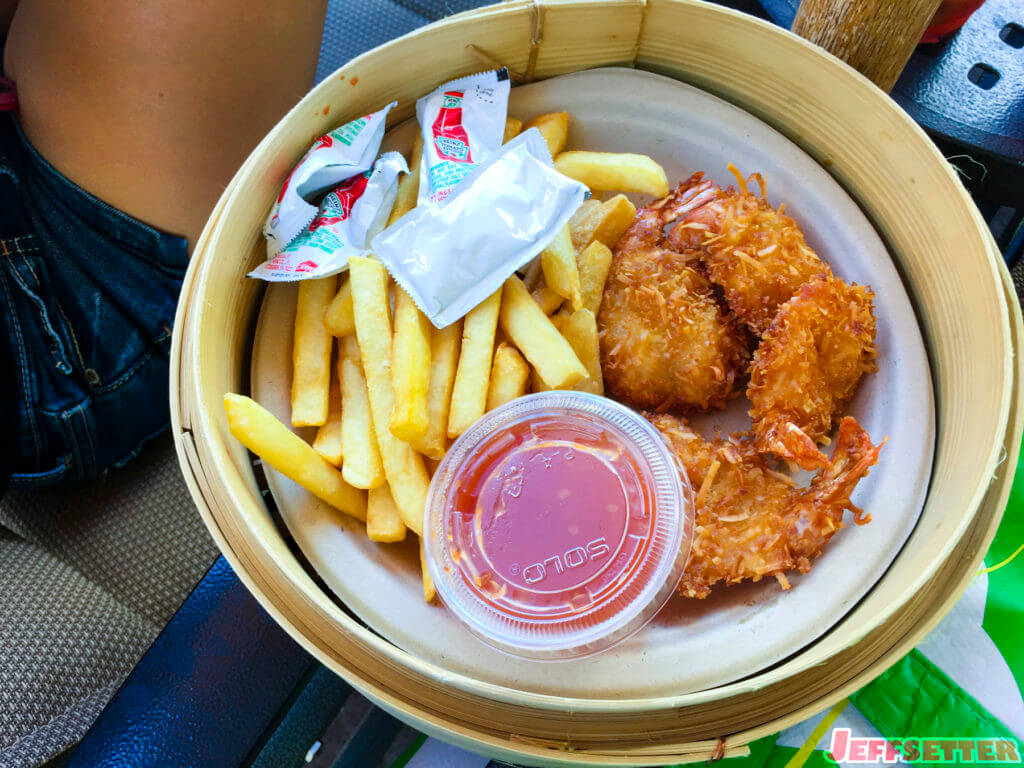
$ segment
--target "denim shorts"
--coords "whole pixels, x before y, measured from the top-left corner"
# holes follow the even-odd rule
[[[186,240],[160,232],[92,196],[55,170],[26,140],[12,113],[0,113],[0,335],[0,345],[9,343],[9,361],[3,374],[15,395],[0,402],[6,421],[14,426],[14,437],[4,434],[12,488],[97,476],[130,460],[146,442],[168,426],[169,345],[177,298],[188,260]]]

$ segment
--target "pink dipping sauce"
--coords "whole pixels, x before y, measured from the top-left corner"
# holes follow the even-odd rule
[[[486,415],[456,442],[439,468],[432,483],[425,530],[427,560],[441,599],[472,632],[489,644],[514,654],[541,659],[566,659],[602,651],[639,629],[655,614],[675,588],[689,553],[692,524],[691,493],[681,480],[672,456],[655,429],[638,414],[608,399],[575,392],[551,392],[523,397]]]

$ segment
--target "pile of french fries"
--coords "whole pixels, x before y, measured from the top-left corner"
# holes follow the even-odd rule
[[[316,426],[318,430],[311,446],[252,399],[229,393],[224,400],[231,434],[267,463],[337,509],[365,523],[368,538],[377,542],[399,542],[411,531],[421,537],[430,477],[451,443],[485,413],[531,391],[570,389],[603,394],[596,318],[612,258],[611,248],[634,219],[636,207],[621,193],[599,202],[595,193],[529,267],[522,278],[516,275],[459,321],[443,329],[435,329],[404,290],[392,283],[384,266],[373,257],[351,258],[347,277],[300,281],[294,330],[291,426]],[[512,117],[506,122],[505,141],[532,126],[541,131],[559,170],[599,192],[629,191],[662,196],[669,190],[663,169],[644,155],[565,151],[570,114],[558,112],[539,116],[525,125]],[[401,179],[390,224],[416,205],[422,144],[417,138],[408,174]],[[434,600],[434,587],[423,563],[420,546],[424,599]]]

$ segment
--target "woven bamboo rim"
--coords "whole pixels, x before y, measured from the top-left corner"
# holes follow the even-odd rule
[[[943,616],[973,576],[993,534],[1010,487],[1022,428],[1013,356],[1021,333],[1020,313],[984,223],[948,166],[915,124],[870,83],[825,53],[788,33],[729,10],[685,0],[512,3],[452,17],[356,58],[307,95],[257,147],[224,193],[195,250],[180,303],[172,353],[172,412],[176,442],[187,482],[211,531],[239,576],[270,613],[310,652],[384,707],[427,731],[497,757],[548,764],[648,764],[707,758],[723,745],[727,754],[820,710],[872,679],[913,646]],[[540,78],[601,65],[633,65],[692,83],[748,109],[790,137],[830,170],[865,210],[889,245],[915,302],[931,358],[938,411],[938,440],[932,489],[920,524],[897,560],[868,596],[825,637],[785,662],[745,680],[694,694],[624,701],[562,698],[525,693],[465,678],[412,657],[359,625],[322,593],[292,555],[261,504],[244,451],[228,437],[220,402],[222,392],[243,387],[259,286],[240,277],[261,256],[260,225],[283,177],[312,140],[342,120],[398,98],[397,120],[410,116],[415,99],[438,82],[481,68],[469,43],[524,75]]]

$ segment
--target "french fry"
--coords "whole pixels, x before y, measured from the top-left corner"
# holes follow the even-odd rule
[[[528,122],[523,130],[535,127],[540,131],[548,147],[552,157],[557,157],[564,149],[567,138],[569,122],[569,113],[563,111],[543,114]]]
[[[447,432],[449,438],[456,438],[485,413],[495,335],[503,291],[498,290],[470,311],[464,319],[461,348],[451,401]]]
[[[558,324],[559,329],[587,370],[589,375],[574,385],[573,389],[598,395],[604,394],[598,332],[594,313],[587,309],[580,309]]]
[[[556,170],[596,190],[610,190],[645,194],[662,197],[668,194],[668,182],[664,169],[649,156],[636,154],[576,151],[569,151],[560,153],[554,160]]]
[[[396,291],[393,346],[392,344],[392,378],[394,405],[389,424],[390,431],[402,441],[409,441],[424,435],[427,425],[427,388],[429,384],[430,323],[405,291],[398,286]],[[388,226],[416,207],[422,156],[422,136],[417,134],[412,150],[409,173],[402,176],[399,182],[397,195],[388,222]]]
[[[342,283],[337,293],[328,306],[323,319],[324,325],[333,336],[342,337],[353,334],[355,330],[353,313],[350,282],[346,279]]]
[[[339,342],[339,353],[337,358],[336,373],[332,378],[329,397],[329,407],[328,418],[324,425],[318,428],[312,447],[329,462],[335,466],[340,468],[343,459],[342,440],[342,398],[340,386],[340,363],[341,359]]]
[[[291,420],[293,426],[320,426],[327,421],[330,384],[331,336],[324,325],[323,318],[331,298],[335,294],[336,278],[332,277],[301,281],[299,285],[293,341],[293,374],[291,394]]]
[[[546,286],[541,286],[532,291],[531,295],[546,315],[550,315],[559,309],[564,301],[563,297],[559,295]]]
[[[427,426],[427,407],[426,396],[429,383],[430,323],[404,290],[399,287],[396,290],[394,335],[392,351],[392,378],[394,405],[389,425],[393,434],[404,442],[423,436]],[[392,224],[416,206],[422,157],[422,136],[417,134],[411,154],[410,173],[402,176],[388,223]]]
[[[625,231],[633,223],[637,209],[625,195],[619,194],[602,203],[592,206],[584,203],[570,221],[570,231],[574,247],[579,253],[595,240],[604,244],[610,248],[614,246]]]
[[[521,132],[523,125],[521,120],[510,117],[506,119],[504,133],[502,143],[506,143],[517,136]]]
[[[364,376],[359,347],[355,336],[347,336],[339,342],[338,376],[341,381],[342,401],[342,453],[347,456],[342,466],[342,473],[345,480],[355,487],[369,489],[380,487],[386,480],[372,419],[366,380]]]
[[[390,543],[401,541],[405,539],[407,530],[389,489],[386,484],[368,491],[367,497],[366,528],[368,537],[371,541]]]
[[[509,344],[503,343],[498,345],[494,357],[487,400],[487,411],[492,410],[525,394],[529,391],[530,367],[517,349]]]
[[[335,508],[361,521],[366,521],[366,494],[345,482],[340,471],[325,460],[315,450],[268,411],[250,398],[229,392],[224,397],[224,405],[231,434],[265,462]]]
[[[367,383],[371,415],[384,470],[393,497],[406,526],[415,533],[421,533],[429,480],[421,455],[391,433],[388,425],[393,407],[391,384],[391,328],[389,314],[388,275],[383,265],[374,258],[352,257],[349,264],[356,324],[356,333]]]
[[[431,336],[430,383],[427,395],[428,419],[428,428],[423,436],[409,442],[414,449],[431,459],[441,459],[447,450],[447,429],[453,388],[459,356],[459,349],[462,332],[462,324],[460,320],[440,330],[435,330]]]
[[[546,285],[557,294],[572,302],[573,308],[578,309],[582,307],[581,288],[576,256],[576,252],[573,247],[568,226],[564,226],[552,242],[540,253],[540,261]]]
[[[428,405],[427,398],[430,381],[431,325],[427,317],[418,309],[410,296],[400,287],[396,287],[394,334],[392,349],[392,385],[394,405],[389,424],[392,434],[404,441],[411,442],[425,436],[428,426]]]
[[[436,590],[427,566],[423,546],[421,540],[420,547],[420,561],[422,577],[424,600],[428,603],[433,602],[436,598]]]
[[[504,283],[500,315],[500,324],[505,333],[537,371],[540,377],[547,386],[557,389],[571,387],[587,376],[587,370],[577,357],[568,343],[530,295],[522,281],[513,275]]]
[[[583,308],[588,310],[596,316],[599,311],[603,296],[604,288],[610,268],[612,257],[610,249],[603,243],[595,240],[578,255],[578,263],[583,301]]]
[[[523,280],[528,290],[532,291],[539,286],[542,275],[542,270],[540,258],[536,258],[527,265],[524,275]]]
[[[395,200],[388,222],[389,226],[414,208],[417,203],[421,162],[422,158],[422,135],[418,132],[413,145],[409,166],[410,172],[402,176],[398,184],[398,189]]]
[[[588,244],[592,234],[592,227],[586,229],[585,224],[589,221],[594,212],[598,210],[602,204],[598,199],[591,197],[583,202],[569,220],[568,224],[574,248],[579,252]]]

